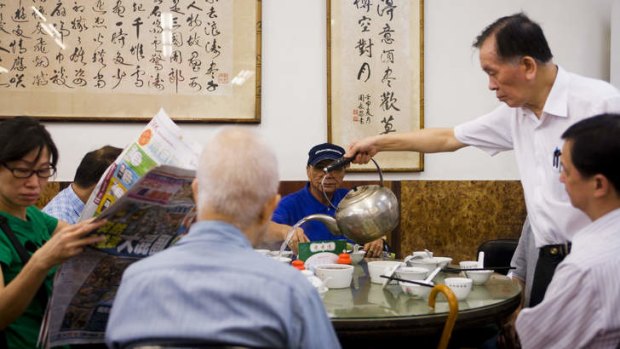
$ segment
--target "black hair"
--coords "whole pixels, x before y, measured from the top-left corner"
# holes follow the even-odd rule
[[[620,114],[614,114],[606,113],[582,120],[569,127],[562,135],[562,138],[572,142],[571,153],[571,161],[580,174],[586,177],[590,177],[597,174],[602,174],[611,182],[615,189],[617,194],[620,195],[620,146]]]
[[[541,27],[537,23],[532,21],[523,13],[518,13],[513,15],[500,18],[493,23],[486,27],[473,43],[474,47],[479,49],[488,38],[494,35],[497,53],[502,60],[508,60],[525,56],[530,56],[540,62],[545,63],[549,62],[553,57],[550,49]]]
[[[84,156],[76,171],[74,179],[75,184],[82,188],[87,188],[96,184],[109,166],[115,161],[122,151],[122,149],[120,148],[107,145],[106,146],[88,153]]]
[[[46,147],[50,155],[50,164],[55,168],[58,161],[58,150],[49,133],[39,121],[30,117],[20,116],[14,118],[3,120],[0,124],[0,164],[20,160],[29,153],[34,150],[38,150],[36,160],[38,161],[42,152]]]

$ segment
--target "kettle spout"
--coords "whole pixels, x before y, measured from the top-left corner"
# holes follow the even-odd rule
[[[342,235],[342,233],[339,228],[338,226],[335,218],[325,214],[313,214],[307,216],[303,218],[300,222],[305,222],[313,220],[318,221],[323,223],[332,234],[337,235]]]

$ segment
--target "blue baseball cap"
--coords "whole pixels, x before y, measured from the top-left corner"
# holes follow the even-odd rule
[[[345,155],[345,151],[342,147],[329,143],[324,143],[312,147],[308,154],[309,156],[307,164],[309,166],[315,166],[320,162],[324,160],[336,160],[341,158]]]

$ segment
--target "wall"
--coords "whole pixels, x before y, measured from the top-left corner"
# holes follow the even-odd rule
[[[612,0],[425,0],[425,127],[452,126],[492,109],[497,103],[486,89],[486,80],[478,65],[477,52],[471,49],[471,43],[480,30],[498,17],[523,10],[543,26],[558,63],[569,70],[596,78],[609,80],[610,54],[610,17]],[[282,180],[305,180],[306,151],[313,145],[326,140],[326,0],[263,0],[263,39],[262,124],[245,126],[257,129],[266,135],[277,152]],[[512,154],[500,154],[494,160],[476,149],[463,149],[457,154],[438,154],[425,156],[425,172],[408,174],[388,174],[387,179],[461,180],[510,180],[519,179]],[[107,144],[123,147],[135,137],[145,124],[87,123],[47,123],[60,150],[61,156],[57,180],[66,181],[71,180],[78,163],[85,152]],[[220,125],[180,124],[189,136],[203,143]],[[348,179],[373,179],[375,175],[350,175]]]

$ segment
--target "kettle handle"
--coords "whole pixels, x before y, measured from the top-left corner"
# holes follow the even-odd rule
[[[383,175],[379,165],[378,164],[374,159],[374,158],[369,159],[373,162],[376,167],[379,174],[380,180],[380,186],[382,187],[384,186]],[[329,204],[332,208],[337,209],[337,208],[331,201],[324,190],[322,190],[325,198]],[[353,158],[344,158],[344,157],[336,161],[336,162],[340,162],[340,166],[343,163],[347,163],[351,161]],[[325,180],[326,176],[330,169],[334,168],[329,166],[323,170],[327,173],[326,174],[321,181],[321,185],[322,189],[324,187],[323,182]],[[353,188],[354,191],[357,188]]]

